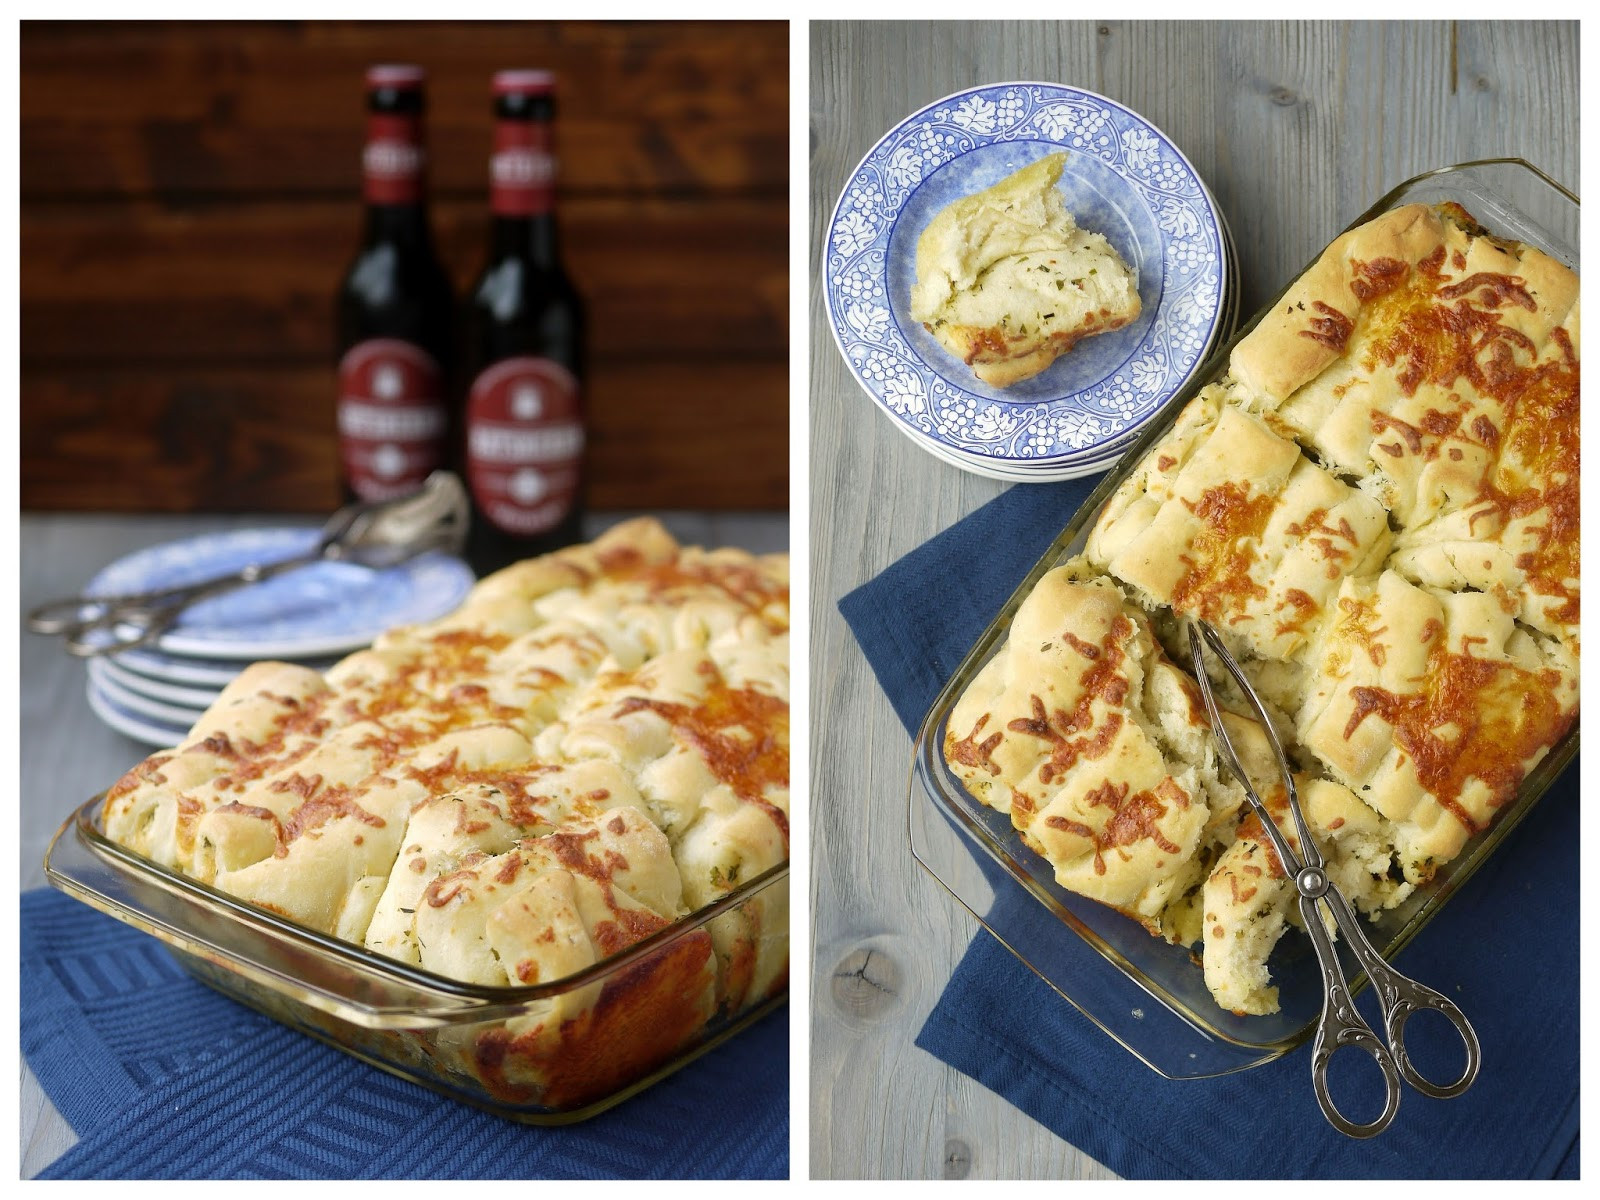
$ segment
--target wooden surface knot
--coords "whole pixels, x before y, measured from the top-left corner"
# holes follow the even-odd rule
[[[900,972],[894,960],[880,950],[860,946],[841,959],[832,972],[831,992],[836,1007],[847,1015],[861,1019],[876,1019],[897,1008],[900,991]]]
[[[960,1139],[952,1138],[945,1142],[943,1162],[943,1177],[947,1179],[965,1179],[970,1173],[973,1161],[971,1150],[967,1143]]]

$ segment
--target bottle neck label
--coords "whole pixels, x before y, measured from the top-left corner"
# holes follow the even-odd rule
[[[447,451],[448,418],[439,366],[432,357],[416,345],[394,339],[360,341],[346,353],[339,366],[339,398],[337,411],[343,471],[353,491],[364,501],[384,500],[414,492],[431,472],[444,465]]]
[[[422,138],[422,122],[419,114],[373,113],[368,116],[368,132],[363,154],[364,198],[369,205],[412,205],[422,203],[424,195],[426,156]]]
[[[515,536],[536,536],[557,527],[571,512],[577,500],[585,432],[580,413],[578,381],[569,369],[551,360],[530,357],[513,357],[493,364],[475,380],[468,398],[466,418],[466,472],[479,516],[503,532]]]
[[[491,207],[493,214],[504,216],[529,216],[550,213],[553,208],[556,167],[551,126],[546,122],[501,120],[496,123],[491,161]]]

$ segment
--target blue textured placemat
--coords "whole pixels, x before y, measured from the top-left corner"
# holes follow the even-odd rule
[[[23,1054],[47,1094],[82,1140],[42,1173],[45,1178],[788,1178],[788,1012],[782,1009],[663,1082],[586,1123],[556,1129],[522,1126],[455,1102],[373,1068],[217,994],[188,976],[158,942],[60,893],[44,888],[21,897],[21,1043]]]
[[[1454,1101],[1435,1101],[1407,1089],[1396,1124],[1380,1138],[1356,1143],[1326,1125],[1310,1091],[1309,1046],[1262,1068],[1219,1079],[1173,1082],[1154,1074],[1101,1032],[984,931],[975,938],[917,1039],[917,1045],[976,1079],[1111,1169],[1127,1177],[1241,1177],[1576,1178],[1578,1170],[1578,766],[1574,763],[1515,833],[1398,959],[1400,969],[1457,997],[1478,1031],[1485,1052],[1481,1077],[1472,1090]],[[838,604],[902,722],[913,731],[964,654],[1097,481],[1013,488],[842,599]],[[1036,903],[1021,891],[1008,902]]]

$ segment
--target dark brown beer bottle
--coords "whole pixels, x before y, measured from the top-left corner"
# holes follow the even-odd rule
[[[340,287],[338,299],[338,423],[343,486],[346,499],[379,500],[414,491],[432,471],[448,463],[452,441],[450,381],[454,341],[451,285],[434,252],[426,205],[426,159],[423,132],[425,76],[420,67],[387,65],[370,68],[366,77],[368,129],[363,158],[365,230],[361,246]]]
[[[585,338],[584,308],[561,263],[554,205],[554,79],[546,71],[503,71],[494,77],[495,128],[491,164],[491,227],[488,260],[468,299],[466,349],[468,389],[464,409],[463,467],[474,507],[467,557],[480,574],[579,540],[585,428],[580,394]]]

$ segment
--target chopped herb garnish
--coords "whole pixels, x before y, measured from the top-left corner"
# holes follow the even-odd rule
[[[1055,314],[1054,312],[1044,314],[1042,319],[1047,320],[1054,318]]]
[[[1058,291],[1064,289],[1065,284],[1065,280],[1057,279],[1056,284]]]

